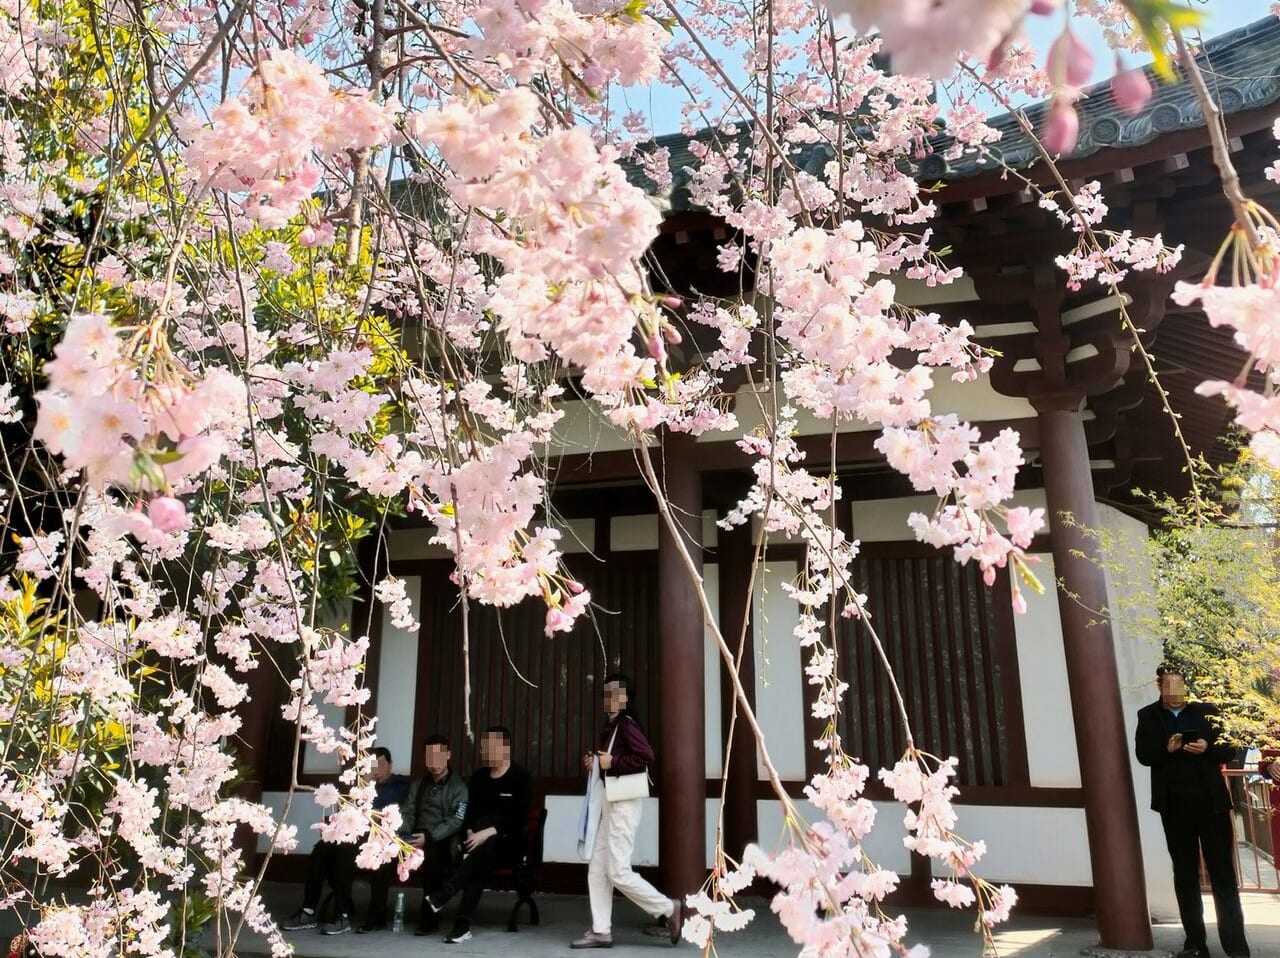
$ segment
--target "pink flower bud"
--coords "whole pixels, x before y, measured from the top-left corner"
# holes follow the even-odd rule
[[[1079,119],[1073,104],[1060,97],[1054,100],[1040,139],[1050,154],[1068,154],[1074,149],[1079,133]]]
[[[668,323],[662,323],[660,329],[663,337],[669,344],[676,345],[682,343],[682,336],[678,330],[672,325]]]
[[[1049,54],[1047,66],[1050,77],[1056,85],[1064,79],[1068,85],[1079,88],[1087,82],[1093,70],[1094,58],[1088,47],[1069,29],[1064,31],[1054,43]]]
[[[680,297],[673,295],[666,295],[660,298],[661,304],[667,308],[673,310],[679,309],[683,305],[683,301]]]
[[[148,507],[148,516],[153,526],[162,532],[167,533],[178,531],[186,527],[188,518],[185,506],[181,500],[171,496],[160,496],[151,500]]]
[[[1127,114],[1133,115],[1141,112],[1154,93],[1144,70],[1137,68],[1122,70],[1118,61],[1118,69],[1111,82],[1111,89],[1116,105]]]
[[[1029,14],[1040,16],[1047,16],[1055,12],[1059,5],[1059,0],[1033,0],[1028,9]]]

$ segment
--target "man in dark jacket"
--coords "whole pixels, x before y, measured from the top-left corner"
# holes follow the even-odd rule
[[[329,881],[333,888],[336,913],[335,919],[321,930],[322,934],[335,935],[347,933],[352,929],[350,918],[353,912],[352,890],[355,874],[355,860],[359,850],[358,843],[333,843],[322,839],[315,844],[308,860],[302,908],[280,927],[284,931],[295,931],[315,928],[318,924],[316,913],[325,881]],[[376,761],[370,777],[375,787],[374,809],[379,810],[401,802],[407,793],[410,783],[406,776],[392,774],[392,760],[389,748],[379,747],[372,750]]]
[[[1199,862],[1202,853],[1213,890],[1221,945],[1229,958],[1248,958],[1250,953],[1245,934],[1242,910],[1235,872],[1235,844],[1231,800],[1219,767],[1232,759],[1235,750],[1228,744],[1219,743],[1212,705],[1188,701],[1184,675],[1174,666],[1161,666],[1156,673],[1161,699],[1139,710],[1135,741],[1137,760],[1151,768],[1152,809],[1160,813],[1174,872],[1175,891],[1185,935],[1184,949],[1177,958],[1209,958],[1199,882]]]
[[[424,745],[425,775],[413,783],[400,807],[402,822],[400,834],[411,846],[424,850],[422,869],[424,902],[420,924],[415,934],[426,935],[436,931],[438,918],[425,903],[428,896],[440,889],[445,874],[453,863],[467,808],[468,788],[451,767],[451,751],[448,739],[441,735],[431,735]],[[393,862],[378,871],[371,882],[373,904],[381,904],[380,921],[370,921],[362,931],[385,926],[387,893],[394,866]]]
[[[503,726],[491,726],[481,735],[481,766],[471,778],[463,829],[463,862],[439,891],[427,898],[427,909],[437,915],[452,897],[461,890],[462,896],[451,932],[444,940],[449,944],[471,939],[470,922],[490,873],[504,864],[515,864],[522,855],[530,803],[530,777],[525,770],[511,761],[512,734]]]

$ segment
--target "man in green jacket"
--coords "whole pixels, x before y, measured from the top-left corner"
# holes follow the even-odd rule
[[[424,748],[425,776],[413,782],[400,808],[402,823],[400,834],[412,845],[423,850],[425,857],[420,871],[423,877],[424,903],[421,922],[415,934],[428,935],[436,930],[438,918],[425,903],[425,898],[443,885],[444,875],[453,863],[467,808],[468,787],[451,768],[451,750],[447,738],[442,735],[433,735],[427,738]],[[375,905],[381,903],[383,909],[380,922],[371,919],[363,930],[373,930],[386,925],[385,910],[391,873],[390,869],[381,869],[372,882],[372,900]]]

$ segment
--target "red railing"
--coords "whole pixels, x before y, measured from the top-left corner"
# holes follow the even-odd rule
[[[1233,820],[1236,842],[1236,870],[1241,891],[1266,893],[1280,895],[1280,871],[1277,867],[1276,833],[1279,829],[1273,829],[1273,810],[1271,800],[1272,783],[1269,778],[1259,775],[1255,768],[1240,769],[1224,769],[1223,774],[1232,798],[1234,809]],[[1202,868],[1201,877],[1202,888],[1209,890],[1207,875]]]

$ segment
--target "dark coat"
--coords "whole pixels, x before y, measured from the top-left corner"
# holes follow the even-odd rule
[[[1215,811],[1228,811],[1231,807],[1230,795],[1220,770],[1221,765],[1231,761],[1237,751],[1232,745],[1219,743],[1217,725],[1212,719],[1218,712],[1212,705],[1189,701],[1177,718],[1157,701],[1139,710],[1135,737],[1135,752],[1140,763],[1151,768],[1151,809],[1162,813],[1170,809],[1172,788],[1176,781],[1202,784],[1211,797]],[[1210,747],[1201,755],[1194,755],[1184,750],[1172,753],[1167,750],[1168,739],[1176,732],[1182,732],[1184,743],[1202,737]]]

